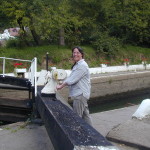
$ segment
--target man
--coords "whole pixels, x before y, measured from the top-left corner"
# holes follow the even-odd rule
[[[88,123],[91,125],[92,125],[91,119],[89,113],[88,105],[87,102],[90,97],[91,86],[90,81],[90,76],[88,64],[85,62],[83,58],[84,56],[83,50],[79,47],[74,47],[72,50],[72,56],[75,63],[74,64],[72,67],[72,71],[70,75],[61,85],[57,85],[56,89],[59,90],[63,88],[65,86],[69,86],[69,94],[71,98],[73,101],[73,110],[82,118]]]

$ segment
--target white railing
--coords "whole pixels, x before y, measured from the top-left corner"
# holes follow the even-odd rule
[[[37,58],[36,57],[32,60],[31,65],[28,72],[28,76],[30,83],[31,81],[32,86],[34,86],[35,90],[35,96],[37,96]]]
[[[25,62],[30,62],[31,64],[31,65],[28,71],[27,70],[28,74],[28,78],[32,85],[33,86],[35,87],[35,97],[37,94],[37,84],[36,83],[37,77],[36,72],[37,74],[37,58],[35,57],[34,59],[30,60],[16,59],[14,58],[0,57],[0,59],[3,59],[3,68],[2,73],[3,71],[2,76],[5,77],[6,73],[5,74],[6,66],[6,60],[11,60]]]

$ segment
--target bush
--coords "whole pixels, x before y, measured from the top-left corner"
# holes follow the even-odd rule
[[[94,49],[96,50],[97,54],[103,53],[107,56],[110,57],[115,56],[116,52],[119,50],[120,46],[119,40],[118,40],[114,37],[110,37],[107,32],[99,32],[101,33],[97,33],[97,38],[95,38],[95,40],[91,42]]]
[[[16,39],[11,39],[7,40],[6,44],[6,48],[13,48],[18,46],[18,39],[14,38]]]
[[[14,38],[16,39],[11,39],[7,40],[6,44],[6,48],[23,48],[27,46],[24,40],[22,40],[19,38]]]

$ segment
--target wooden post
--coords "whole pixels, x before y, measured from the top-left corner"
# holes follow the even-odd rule
[[[48,64],[49,56],[48,58],[49,53],[47,51],[46,56],[46,69],[48,72]]]

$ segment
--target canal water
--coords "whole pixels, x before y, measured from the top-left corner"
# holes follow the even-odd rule
[[[125,93],[121,95],[104,97],[95,99],[94,98],[95,102],[89,102],[89,107],[90,113],[95,113],[100,112],[107,111],[115,109],[124,108],[122,107],[127,107],[135,105],[137,105],[141,104],[141,102],[145,99],[150,99],[150,89],[145,89],[147,90],[140,91],[136,91],[128,93]],[[94,99],[90,100],[93,101],[93,100]]]

